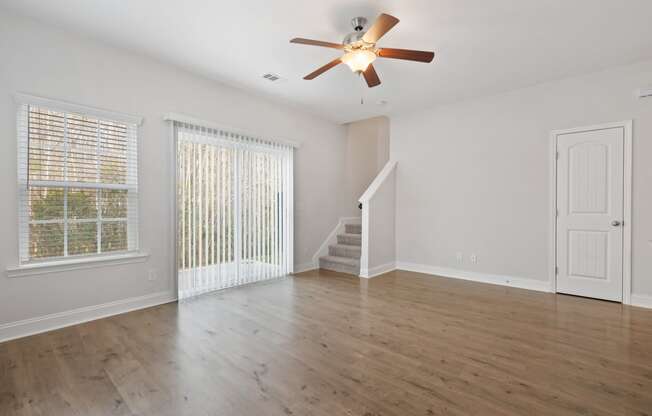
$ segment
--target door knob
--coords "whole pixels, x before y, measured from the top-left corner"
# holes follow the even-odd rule
[[[615,220],[611,222],[611,225],[615,227],[621,226],[623,224],[620,221],[616,220]]]

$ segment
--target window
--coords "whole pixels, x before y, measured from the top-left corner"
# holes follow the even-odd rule
[[[34,99],[20,104],[18,112],[18,128],[19,232],[21,264],[37,261],[133,251],[138,249],[137,123],[128,116],[113,115],[100,111],[47,100]]]

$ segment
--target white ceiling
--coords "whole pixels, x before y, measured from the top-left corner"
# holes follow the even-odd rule
[[[652,0],[458,0],[368,1],[346,0],[230,0],[0,0],[0,4],[17,11],[131,50],[137,51],[237,87],[297,105],[333,121],[346,122],[384,114],[390,115],[487,94],[496,93],[564,77],[598,70],[652,57]],[[402,21],[379,42],[379,46],[429,50],[437,52],[432,64],[380,59],[375,65],[383,84],[371,90],[342,64],[312,81],[302,80],[303,76],[338,56],[338,50],[291,44],[288,39],[299,37],[338,42],[351,30],[350,18],[360,15],[372,20],[381,12],[392,14]],[[267,72],[279,74],[285,80],[272,83],[261,78]],[[366,104],[359,104],[362,95]]]

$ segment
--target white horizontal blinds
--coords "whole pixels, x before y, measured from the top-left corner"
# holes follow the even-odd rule
[[[292,164],[292,148],[218,130],[204,128],[175,122],[177,145],[178,248],[179,270],[179,296],[183,298],[205,292],[281,276],[290,272],[290,263],[286,258],[291,249],[291,237],[285,225],[291,221],[291,211],[284,190],[290,186],[292,180],[288,166]]]
[[[20,220],[21,262],[40,259],[121,252],[138,249],[137,125],[102,119],[88,115],[68,112],[36,105],[22,104],[18,114],[18,164],[20,198]]]

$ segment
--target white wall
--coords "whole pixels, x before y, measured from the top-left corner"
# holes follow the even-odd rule
[[[170,159],[167,124],[162,121],[163,113],[176,112],[247,130],[280,136],[303,142],[295,157],[295,264],[306,263],[344,211],[339,195],[344,183],[346,143],[346,129],[289,107],[267,101],[147,58],[60,31],[0,10],[0,192],[0,324],[173,289],[170,241]],[[140,188],[141,192],[141,247],[151,255],[147,263],[91,269],[32,277],[8,278],[3,271],[18,262],[15,109],[12,96],[15,91],[143,116],[145,120],[141,130]],[[160,278],[152,282],[146,279],[149,268],[157,270]]]
[[[640,100],[634,97],[634,90],[652,84],[652,60],[595,74],[544,84],[499,95],[391,118],[391,159],[397,161],[400,168],[397,172],[397,254],[399,262],[403,262],[542,281],[548,281],[549,229],[549,199],[550,130],[634,119],[633,249],[633,293],[652,296],[652,99]],[[468,261],[471,254],[477,254],[477,265]],[[465,256],[461,263],[455,259],[459,251]]]
[[[389,156],[389,119],[385,117],[376,117],[347,124],[346,175],[345,197],[344,202],[349,210],[349,214],[353,216],[359,216],[358,200],[380,171],[388,160]]]

